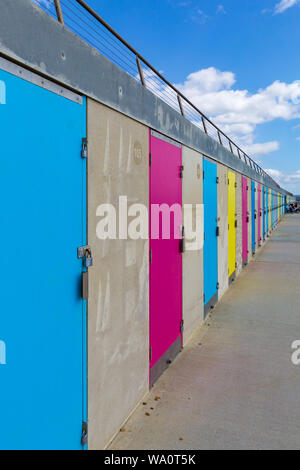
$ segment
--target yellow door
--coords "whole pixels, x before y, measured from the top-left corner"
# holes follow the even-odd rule
[[[228,171],[228,271],[229,279],[234,274],[236,267],[236,226],[235,228],[236,220],[236,215],[235,217],[236,209],[236,191],[235,184],[236,182],[235,173]]]

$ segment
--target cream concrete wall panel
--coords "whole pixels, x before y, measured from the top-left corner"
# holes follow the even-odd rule
[[[251,188],[251,179],[247,178],[247,188],[248,186],[247,193],[247,199],[248,205],[247,203],[249,220],[248,227],[248,261],[250,261],[252,257],[252,208]]]
[[[182,258],[183,280],[183,318],[184,322],[183,343],[185,345],[194,330],[202,323],[204,318],[203,305],[203,211],[201,210],[201,218],[199,227],[200,237],[200,244],[198,249],[188,250],[187,248]],[[193,205],[192,214],[194,223],[193,230],[196,230],[195,222],[196,220],[196,204],[203,205],[203,180],[202,175],[203,171],[202,160],[202,154],[183,146],[182,155],[184,168],[182,185],[183,204]],[[188,248],[188,240],[185,247]],[[187,208],[184,212],[185,217]]]
[[[240,173],[236,173],[236,218],[237,222],[236,235],[236,275],[238,276],[242,269],[242,176]]]
[[[217,173],[219,180],[217,188],[218,194],[218,225],[220,230],[220,234],[218,238],[218,280],[219,284],[218,297],[220,299],[228,288],[228,183],[227,168],[219,163],[217,166]]]
[[[108,443],[147,391],[149,378],[149,240],[100,240],[96,235],[97,225],[101,219],[97,214],[98,205],[109,202],[118,208],[119,196],[124,195],[128,197],[128,207],[133,203],[143,203],[147,208],[149,201],[148,175],[149,141],[149,130],[144,126],[92,100],[88,100],[88,242],[92,248],[94,264],[89,270],[88,337],[88,449],[103,449]]]

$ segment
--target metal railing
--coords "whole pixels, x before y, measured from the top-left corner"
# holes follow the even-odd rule
[[[32,0],[37,4],[64,25],[134,78],[141,81],[142,85],[151,91],[207,134],[216,140],[224,147],[258,173],[267,177],[279,188],[280,187],[273,178],[269,175],[227,135],[217,126],[156,69],[104,20],[83,0]]]

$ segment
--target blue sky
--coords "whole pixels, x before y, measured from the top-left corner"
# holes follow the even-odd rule
[[[197,106],[230,135],[264,168],[285,188],[300,194],[300,0],[109,0],[86,0],[92,7],[143,55],[171,81],[177,85]]]

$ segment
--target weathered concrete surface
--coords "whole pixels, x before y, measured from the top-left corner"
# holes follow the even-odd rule
[[[186,250],[182,258],[182,270],[183,276],[182,287],[184,328],[183,335],[183,344],[185,345],[193,332],[197,327],[201,325],[204,319],[203,298],[203,225],[203,210],[199,217],[199,226],[197,231],[200,235],[198,243],[186,243]],[[182,148],[182,160],[184,168],[184,175],[182,189],[182,199],[183,205],[193,205],[191,212],[188,207],[184,207],[184,217],[187,216],[186,210],[192,216],[193,224],[192,230],[196,230],[195,224],[196,218],[196,204],[203,205],[203,162],[202,155],[186,147]],[[188,238],[188,232],[185,237]]]
[[[92,249],[94,264],[89,270],[88,333],[88,449],[102,449],[112,438],[140,400],[148,392],[149,374],[149,242],[145,239],[127,239],[126,224],[123,230],[122,239],[101,239],[100,226],[106,218],[108,208],[100,210],[102,204],[113,204],[119,221],[119,196],[128,196],[128,210],[135,208],[133,204],[139,203],[147,207],[149,202],[148,173],[149,163],[149,132],[146,127],[92,100],[88,101],[88,242]],[[128,232],[134,219],[129,216]],[[127,209],[125,208],[125,221],[127,221]],[[105,233],[109,229],[106,221]],[[120,230],[120,222],[116,229]]]
[[[299,312],[300,292],[300,216],[292,215],[284,218],[272,235],[270,242],[263,246],[256,259],[247,266],[233,285],[223,297],[206,326],[199,330],[185,349],[158,382],[146,400],[147,406],[141,406],[125,426],[125,431],[116,438],[111,449],[297,449],[300,445],[300,367],[291,363],[291,342],[300,339],[300,316]],[[160,396],[160,400],[155,401],[155,396]],[[147,410],[151,416],[144,415]]]
[[[218,195],[218,225],[220,230],[218,240],[218,280],[219,284],[218,297],[220,299],[228,288],[228,182],[227,169],[224,165],[218,164],[217,171],[219,182],[217,187]]]

